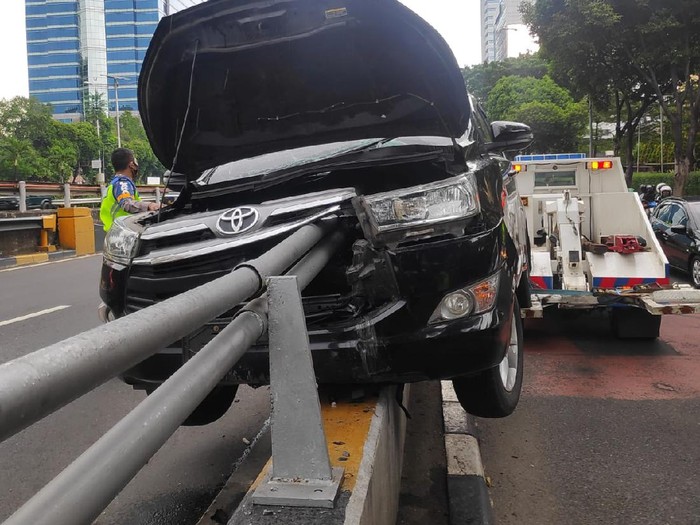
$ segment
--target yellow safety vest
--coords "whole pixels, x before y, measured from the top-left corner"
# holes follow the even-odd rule
[[[100,211],[100,217],[105,232],[109,231],[115,219],[122,216],[130,215],[130,213],[123,210],[119,205],[117,199],[114,195],[114,187],[115,183],[121,180],[127,180],[134,187],[133,198],[136,202],[141,200],[135,186],[131,180],[125,177],[115,177],[110,183],[107,189],[106,195],[101,204]]]

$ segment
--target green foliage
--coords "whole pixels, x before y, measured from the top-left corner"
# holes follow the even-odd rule
[[[53,119],[51,107],[32,99],[17,97],[10,100],[0,100],[0,180],[39,180],[59,182],[68,182],[74,174],[81,172],[88,182],[95,182],[98,170],[91,168],[91,161],[103,155],[106,174],[108,178],[114,173],[109,161],[111,153],[117,146],[116,120],[105,115],[104,102],[99,95],[90,95],[86,107],[87,121],[68,124]],[[126,111],[120,118],[122,145],[134,151],[141,165],[140,177],[161,176],[164,170],[151,150],[140,120]]]
[[[694,157],[693,149],[700,124],[700,87],[694,79],[700,70],[700,11],[697,0],[538,0],[525,9],[525,21],[539,37],[541,54],[552,61],[555,78],[590,95],[599,107],[614,100],[617,121],[624,123],[618,135],[626,134],[628,153],[632,148],[633,135],[640,118],[649,104],[659,101],[668,120],[675,145],[674,156],[682,177],[686,177],[688,168]]]
[[[87,93],[84,102],[84,117],[87,122],[96,122],[96,120],[104,118],[106,114],[107,104],[102,93],[95,92],[93,93]]]
[[[532,55],[522,55],[517,58],[509,58],[503,61],[486,63],[463,68],[462,72],[468,91],[482,101],[486,101],[490,92],[501,78],[507,76],[519,76],[541,78],[548,72],[548,64],[536,54]]]
[[[640,164],[656,164],[660,163],[661,155],[661,146],[658,141],[650,142],[643,141],[639,145],[639,149],[637,149],[637,145],[635,145],[634,150],[635,159],[639,159]],[[673,143],[665,142],[663,159],[666,166],[671,166],[673,163]]]
[[[507,76],[500,79],[493,88],[488,98],[486,106],[489,117],[493,120],[508,120],[526,123],[531,127],[535,138],[530,150],[541,153],[551,152],[572,151],[576,150],[579,135],[585,127],[587,110],[584,104],[575,102],[567,90],[559,86],[547,75],[541,78]]]

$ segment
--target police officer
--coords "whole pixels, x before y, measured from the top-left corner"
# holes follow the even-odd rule
[[[154,202],[147,203],[142,201],[135,187],[134,178],[138,173],[139,165],[132,151],[126,148],[116,148],[111,156],[111,161],[115,171],[115,175],[108,187],[100,209],[100,218],[103,223],[105,232],[110,229],[115,219],[122,216],[147,211],[155,211],[159,209],[160,205]]]
[[[661,186],[659,193],[659,198],[657,199],[659,202],[672,195],[672,188],[665,184]]]

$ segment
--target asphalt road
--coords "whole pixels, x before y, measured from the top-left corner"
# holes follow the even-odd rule
[[[622,343],[612,338],[605,319],[590,315],[577,320],[555,316],[543,321],[528,321],[526,336],[526,378],[521,404],[513,416],[502,420],[479,420],[482,454],[499,525],[610,524],[700,524],[700,423],[697,417],[700,407],[700,316],[666,316],[660,342]],[[269,415],[268,389],[241,388],[235,405],[220,421],[202,428],[181,428],[95,522],[99,524],[170,525],[195,523],[246,448],[244,441],[252,439]],[[0,363],[96,326],[97,286],[100,257],[96,256],[37,266],[0,271]],[[6,518],[137,404],[144,395],[114,379],[0,445],[0,522]],[[412,390],[398,525],[448,524],[439,384],[424,383]]]
[[[700,375],[700,316],[665,316],[659,341],[634,343],[617,341],[610,334],[607,321],[603,316],[587,316],[573,319],[555,315],[542,321],[529,321],[526,333],[526,375],[521,403],[513,415],[503,420],[479,420],[482,454],[498,525],[680,524],[700,525]]]
[[[233,408],[216,423],[203,427],[180,428],[94,523],[102,525],[122,524],[139,525],[171,525],[195,523],[232,470],[247,445],[243,440],[253,439],[269,414],[269,394],[267,388],[255,390],[242,386]],[[0,362],[4,362],[74,335],[99,324],[96,314],[99,298],[97,292],[101,256],[93,256],[42,265],[0,271]],[[140,402],[144,396],[117,380],[112,380],[41,421],[0,444],[0,523],[9,516]],[[46,310],[50,312],[26,319],[22,317]]]

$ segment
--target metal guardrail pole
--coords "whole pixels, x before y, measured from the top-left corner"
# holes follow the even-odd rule
[[[18,183],[19,189],[19,212],[27,212],[26,199],[26,185],[25,181],[21,181]]]
[[[71,191],[70,184],[64,184],[64,207],[71,207]]]
[[[251,301],[231,323],[155,391],[6,521],[3,525],[75,525],[90,524],[198,405],[257,339],[265,332],[267,321],[267,301],[263,297]],[[342,241],[343,234],[335,232],[322,241],[289,271],[296,273],[299,287],[304,288],[327,263]]]
[[[344,469],[339,467],[331,468],[327,446],[302,303],[296,278],[292,276],[271,277],[268,282],[269,326],[269,351],[272,418],[272,472],[267,480],[259,484],[252,497],[253,503],[263,505],[281,505],[332,508],[338,492]]]
[[[267,277],[281,274],[304,255],[329,231],[336,226],[336,220],[327,220],[304,226],[257,259],[240,266],[229,274],[172,298],[32,353],[0,365],[0,442],[155,353],[157,349],[175,341],[222,314],[261,290]]]

